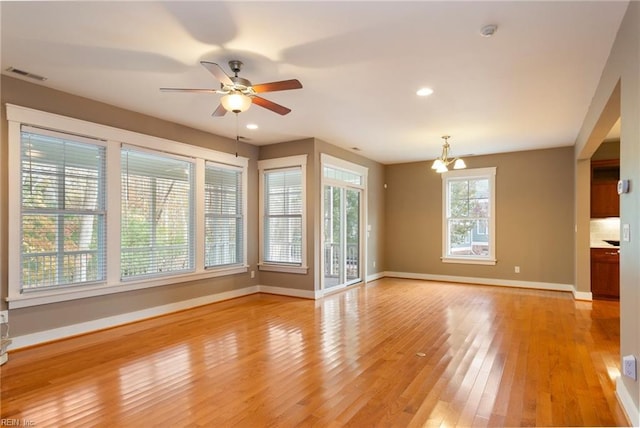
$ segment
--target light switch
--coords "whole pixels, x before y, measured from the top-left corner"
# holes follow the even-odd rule
[[[630,225],[628,224],[623,224],[622,227],[622,241],[629,242],[630,240]]]

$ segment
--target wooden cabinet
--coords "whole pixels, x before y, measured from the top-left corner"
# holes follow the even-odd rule
[[[606,299],[619,299],[619,249],[614,247],[609,248],[591,248],[591,289],[593,298]]]
[[[591,218],[615,217],[619,217],[619,197],[617,193],[617,183],[619,179],[619,159],[614,159],[610,160],[602,160],[592,161],[591,166]]]

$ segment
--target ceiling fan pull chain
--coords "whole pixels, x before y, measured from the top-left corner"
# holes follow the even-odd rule
[[[236,119],[236,151],[235,156],[237,159],[238,155],[239,135],[238,117],[238,113],[235,113]]]

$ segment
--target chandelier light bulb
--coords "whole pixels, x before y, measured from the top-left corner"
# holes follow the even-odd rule
[[[455,169],[465,169],[466,167],[466,165],[463,159],[456,159],[453,167]]]
[[[441,173],[449,171],[448,170],[448,168],[444,163],[440,165],[436,170],[437,173]]]

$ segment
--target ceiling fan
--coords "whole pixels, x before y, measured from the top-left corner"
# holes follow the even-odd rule
[[[159,89],[164,92],[181,92],[214,93],[223,95],[220,104],[213,113],[214,117],[224,116],[228,112],[239,113],[247,110],[252,103],[282,115],[288,114],[291,109],[256,95],[261,93],[302,88],[302,84],[296,79],[287,80],[253,85],[249,80],[239,77],[238,74],[241,70],[243,63],[238,60],[231,60],[228,64],[235,76],[230,76],[216,63],[205,61],[199,61],[220,83],[220,89],[163,88]]]

